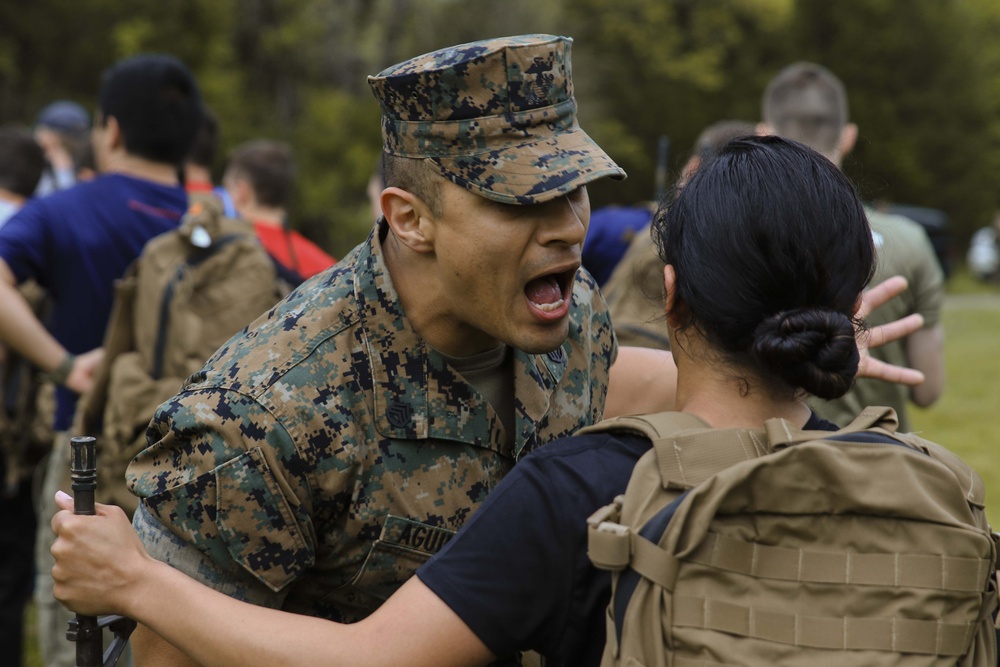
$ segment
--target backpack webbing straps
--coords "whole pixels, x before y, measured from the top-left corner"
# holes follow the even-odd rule
[[[709,532],[693,553],[686,556],[683,561],[763,579],[856,586],[877,586],[885,588],[916,588],[980,593],[992,560],[970,557],[954,557],[924,553],[866,553],[782,547],[741,540]]]
[[[760,457],[770,451],[762,429],[711,429],[703,425],[699,430],[676,430],[672,432],[660,431],[665,435],[653,441],[659,471],[665,488],[689,488],[702,482],[720,471],[738,463]]]
[[[652,441],[664,487],[683,489],[689,488],[703,481],[720,470],[740,462],[758,457],[769,452],[763,430],[734,429],[716,430],[695,415],[679,412],[664,412],[653,414],[612,418],[578,431],[577,434],[622,431],[643,435]]]
[[[678,595],[673,598],[674,626],[710,630],[787,645],[834,650],[868,650],[948,656],[960,656],[966,653],[976,628],[975,623],[946,623],[939,620],[923,620],[898,617],[878,618],[819,617],[744,606],[725,601]]]
[[[840,434],[854,433],[874,428],[879,428],[894,434],[898,427],[898,419],[894,409],[886,407],[874,406],[866,408],[859,413],[851,423],[835,432],[823,431],[811,431],[799,429],[785,419],[779,418],[768,419],[765,423],[766,436],[771,448],[775,450],[779,449],[786,445],[820,439],[828,439],[833,433]]]

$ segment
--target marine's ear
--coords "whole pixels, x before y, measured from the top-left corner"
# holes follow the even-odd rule
[[[842,128],[837,148],[839,156],[842,158],[850,153],[853,149],[856,143],[858,135],[858,126],[854,123],[848,123]]]
[[[421,198],[410,192],[397,187],[387,187],[382,191],[379,200],[383,215],[393,235],[407,247],[417,252],[425,253],[433,251],[433,238],[434,218],[429,208]]]

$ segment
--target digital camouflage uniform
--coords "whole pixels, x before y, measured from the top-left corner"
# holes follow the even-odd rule
[[[513,353],[515,437],[509,440],[495,410],[409,325],[381,252],[387,228],[383,221],[368,239],[332,269],[310,280],[220,349],[180,394],[160,407],[148,431],[150,446],[129,466],[128,485],[143,501],[135,523],[151,553],[230,595],[300,613],[345,621],[361,619],[380,604],[460,527],[517,460],[531,449],[600,419],[616,345],[606,307],[591,277],[581,269],[573,282],[568,340],[548,354]],[[494,122],[500,109],[516,109],[515,82],[526,65],[555,87],[522,89],[531,101],[568,94],[568,39],[518,38],[458,47],[420,58],[424,68],[443,61],[438,82],[401,65],[371,82],[383,107],[386,151],[437,152],[436,163],[451,180],[496,201],[543,202],[600,176],[624,174],[571,122],[561,131],[580,147],[576,158],[556,155],[543,193],[521,175],[507,179],[498,169],[511,167],[531,145],[537,171],[545,154],[561,151],[548,120],[554,112],[545,105],[517,132],[519,146],[478,134],[479,123],[438,119],[449,107],[455,115],[480,113],[482,124]],[[481,154],[479,171],[461,157],[481,142],[497,147]],[[400,120],[397,112],[435,119],[424,123]],[[492,131],[535,113],[517,111]],[[493,89],[489,100],[472,99],[488,81]],[[435,100],[433,109],[412,108],[426,95]],[[519,60],[517,46],[525,39],[528,53]],[[566,69],[551,80],[544,77],[553,67]]]

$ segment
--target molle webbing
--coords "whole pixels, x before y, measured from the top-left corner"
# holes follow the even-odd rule
[[[835,650],[868,650],[950,656],[964,655],[968,648],[977,623],[945,623],[938,620],[922,620],[897,617],[887,618],[868,618],[822,617],[753,608],[723,601],[683,596],[673,596],[673,624],[678,627],[698,628],[795,646]]]

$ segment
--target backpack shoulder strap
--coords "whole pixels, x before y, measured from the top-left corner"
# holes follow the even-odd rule
[[[836,431],[802,430],[783,418],[776,418],[765,421],[766,436],[772,450],[779,450],[787,446],[813,440],[828,439],[835,436],[841,436],[873,430],[887,439],[908,443],[904,438],[897,436],[898,418],[893,408],[876,406],[866,408],[848,425]]]
[[[763,429],[712,429],[706,422],[691,414],[679,412],[662,412],[648,415],[616,417],[581,430],[577,433],[624,432],[642,435],[651,440],[656,454],[658,467],[665,488],[686,489],[698,484],[719,471],[731,465],[758,457],[770,451]]]

